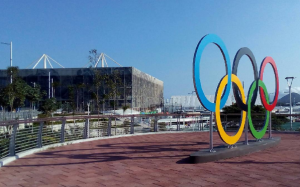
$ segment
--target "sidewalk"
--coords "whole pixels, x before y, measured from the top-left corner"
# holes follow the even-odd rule
[[[186,158],[193,152],[203,148],[208,148],[209,144],[209,132],[196,132],[194,133],[180,133],[148,135],[99,140],[60,147],[37,153],[18,160],[4,167],[0,168],[0,186],[18,187],[47,186],[81,187],[116,186],[170,186],[174,187],[179,186],[189,187],[206,186],[299,186],[300,182],[300,134],[275,134],[272,136],[280,136],[282,139],[278,146],[242,157],[224,160],[212,163],[198,164],[195,165],[186,163]],[[215,146],[222,144],[218,134],[214,133]]]

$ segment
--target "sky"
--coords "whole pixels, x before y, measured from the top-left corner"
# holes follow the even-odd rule
[[[193,79],[193,58],[196,47],[201,38],[207,34],[216,34],[223,40],[229,53],[231,64],[237,51],[242,47],[248,47],[253,53],[257,62],[258,72],[262,61],[266,56],[271,56],[275,61],[278,69],[280,96],[288,89],[285,77],[290,76],[297,77],[300,69],[300,1],[293,0],[287,1],[266,0],[262,1],[245,1],[223,0],[215,1],[187,0],[183,1],[175,0],[135,0],[79,0],[54,1],[38,0],[14,0],[0,0],[0,42],[13,42],[13,65],[22,68],[33,68],[28,66],[39,59],[43,54],[47,54],[65,67],[85,67],[88,61],[89,50],[95,49],[106,54],[125,67],[132,66],[159,79],[164,82],[164,97],[169,98],[175,95],[187,95],[194,90]],[[204,50],[200,68],[200,76],[205,95],[214,95],[220,80],[226,74],[224,61],[220,52],[216,45],[210,43]],[[243,56],[239,64],[238,73],[239,78],[244,84],[246,94],[253,80],[253,72],[251,64],[247,56]],[[272,68],[268,63],[264,73],[264,82],[270,95],[275,94],[275,78]],[[10,50],[8,45],[0,45],[0,70],[9,67]],[[300,77],[294,80],[291,90],[300,94]],[[112,61],[108,61],[109,66],[115,66]],[[43,68],[40,63],[39,68]]]

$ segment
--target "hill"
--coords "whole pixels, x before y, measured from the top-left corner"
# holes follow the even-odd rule
[[[288,94],[283,97],[279,99],[278,100],[278,104],[276,105],[283,105],[281,106],[288,105],[289,105],[290,99],[289,94]],[[292,104],[299,102],[300,102],[300,94],[296,93],[291,93],[291,96]]]

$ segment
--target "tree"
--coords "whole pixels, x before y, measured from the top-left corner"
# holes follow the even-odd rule
[[[3,110],[7,105],[8,107],[8,100],[7,96],[5,92],[5,88],[0,88],[0,105],[2,108]]]
[[[107,79],[106,83],[107,83],[109,89],[109,93],[107,95],[108,98],[113,98],[113,102],[114,112],[115,114],[116,104],[116,99],[118,95],[119,97],[120,93],[118,89],[118,87],[121,83],[121,81],[119,71],[116,70],[112,73],[111,78]],[[115,120],[115,128],[116,126],[116,118]],[[115,135],[116,133],[116,127],[115,129]]]
[[[74,115],[75,111],[75,107],[76,109],[75,105],[74,99],[75,100],[74,94],[75,96],[74,89],[75,89],[74,85],[69,85],[68,87],[69,93],[70,105]]]
[[[254,105],[251,109],[252,121],[254,122],[254,126],[257,128],[259,128],[263,126],[264,125],[266,109],[261,105]],[[240,116],[241,110],[237,105],[235,102],[234,104],[230,106],[225,106],[222,110],[224,111],[221,113],[226,114],[238,114],[234,116],[227,116],[227,121],[232,121],[239,122],[240,120]],[[272,117],[272,128],[275,129],[280,129],[282,124],[286,123],[288,120],[286,117],[282,116],[277,116],[273,114]]]
[[[99,70],[96,70],[95,68],[94,72],[95,76],[93,82],[93,97],[96,101],[98,116],[100,112],[101,96],[102,94],[102,99],[104,99],[104,85],[107,80],[107,76],[105,75],[101,75]],[[104,104],[104,102],[101,103]]]
[[[76,111],[77,110],[78,113],[79,109],[79,105],[78,107],[79,104],[80,90],[85,87],[85,84],[84,83],[80,83],[76,85],[75,84],[76,94],[76,99],[77,97],[76,101],[77,105]]]
[[[222,110],[224,111],[221,113],[226,114],[234,114],[232,115],[227,115],[226,118],[227,122],[231,122],[238,123],[240,122],[241,114],[241,110],[236,103],[233,104],[229,106],[225,106]],[[252,120],[255,127],[261,127],[264,123],[262,122],[264,122],[266,110],[260,105],[255,105],[251,107],[251,110]]]
[[[241,111],[241,110],[237,105],[236,103],[233,104],[229,106],[226,106],[222,109],[224,114],[233,113],[240,113]]]
[[[5,109],[8,105],[8,101],[7,103],[8,99],[6,93],[5,95],[5,90],[4,88],[0,88],[0,105],[2,109],[2,113],[3,119],[1,120],[4,120],[4,113]]]
[[[125,112],[129,107],[130,106],[125,105],[123,107],[122,105],[123,112],[123,116]]]
[[[29,88],[29,84],[28,86],[25,81],[20,78],[15,78],[12,83],[7,85],[5,88],[5,94],[6,94],[8,98],[8,102],[10,107],[10,110],[13,111],[15,107],[16,108],[23,106],[24,106],[24,102],[26,98],[27,93]]]
[[[55,98],[47,98],[41,106],[40,109],[42,112],[48,116],[50,116],[56,109],[57,111],[58,106],[57,108],[57,102]]]
[[[92,98],[97,101],[96,102],[98,117],[100,113],[100,106],[102,103],[103,107],[103,109],[104,111],[105,99],[107,96],[105,93],[105,84],[107,80],[108,77],[106,75],[102,75],[99,70],[95,69],[94,70],[94,75],[92,93]],[[95,66],[100,56],[97,51],[96,49],[93,49],[89,51],[89,56],[88,58],[90,63],[94,66]]]
[[[20,77],[18,75],[19,70],[18,67],[8,67],[6,71],[7,73],[7,86],[6,86],[1,90],[2,92],[2,97],[6,98],[7,104],[10,108],[11,111],[13,111],[15,107],[16,108],[23,106],[24,104],[29,87],[29,85]],[[2,105],[3,105],[5,101],[3,101]],[[11,81],[12,79],[12,83]]]
[[[236,103],[233,104],[229,106],[226,106],[222,109],[224,114],[233,113],[240,113],[241,111],[241,110]],[[254,114],[265,114],[266,110],[262,105],[255,105],[251,107],[251,113]]]
[[[35,103],[41,101],[42,99],[46,94],[46,92],[45,91],[41,91],[41,86],[37,84],[33,87],[29,86],[29,89],[27,91],[26,98],[30,103],[30,109],[32,108]]]
[[[6,70],[7,74],[7,82],[10,83],[11,83],[11,79],[13,83],[14,81],[14,80],[18,78],[19,69],[18,66],[13,66],[11,67],[7,67],[7,72]]]
[[[107,81],[106,82],[109,89],[109,93],[107,95],[108,97],[113,99],[114,103],[114,113],[115,111],[116,99],[120,94],[119,89],[118,91],[118,87],[121,83],[121,80],[120,75],[118,70],[115,70],[112,74],[111,78],[107,79]]]
[[[98,54],[97,49],[93,49],[89,51],[89,55],[88,58],[90,63],[94,66],[95,66],[99,58],[100,54]]]

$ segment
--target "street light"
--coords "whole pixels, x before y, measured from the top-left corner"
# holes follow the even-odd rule
[[[12,67],[12,42],[9,43],[1,42],[1,44],[10,45],[10,67]],[[12,74],[11,76],[11,84],[12,82]]]
[[[292,127],[292,113],[291,98],[291,87],[293,80],[294,79],[297,77],[286,77],[285,80],[286,78],[289,89],[290,103],[290,126],[291,130],[293,130]],[[291,82],[289,84],[289,80],[290,78]]]
[[[89,109],[90,105],[90,102],[87,103],[88,109],[88,116],[90,113]]]
[[[35,89],[35,82],[31,82],[33,85]],[[33,104],[34,106],[33,105],[34,109],[35,111],[35,103]]]

